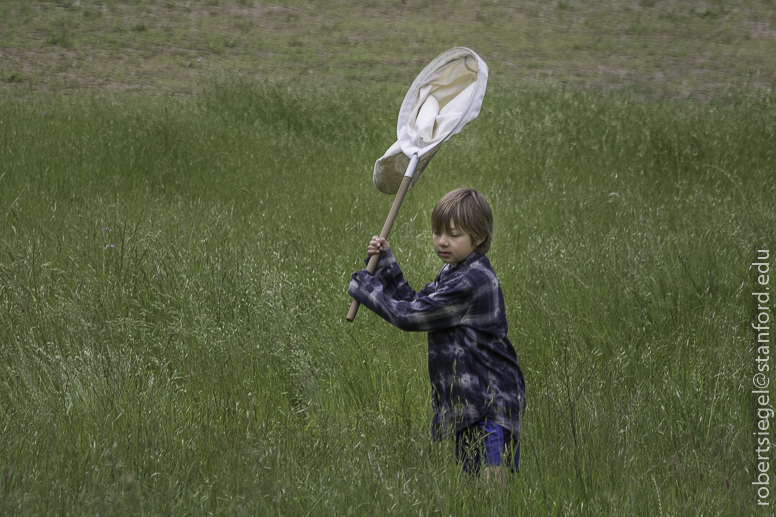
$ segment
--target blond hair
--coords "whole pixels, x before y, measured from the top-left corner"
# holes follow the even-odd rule
[[[432,213],[431,221],[433,231],[438,232],[445,230],[448,234],[451,230],[450,226],[451,220],[456,229],[466,233],[470,236],[473,246],[478,240],[485,239],[474,249],[476,253],[484,254],[489,251],[492,239],[493,227],[493,218],[490,206],[483,196],[474,189],[459,188],[448,193],[437,203]]]

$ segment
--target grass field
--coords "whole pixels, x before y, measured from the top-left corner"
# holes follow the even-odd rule
[[[399,45],[415,28],[396,13],[433,20],[431,3],[367,3],[348,12],[346,3],[170,2],[2,2],[2,53],[22,60],[0,60],[5,80],[0,96],[0,515],[770,515],[756,497],[758,404],[751,390],[756,361],[757,278],[751,264],[776,248],[776,100],[772,91],[772,3],[666,3],[657,0],[598,13],[604,3],[451,4],[439,34]],[[425,335],[402,333],[362,308],[354,324],[346,323],[348,277],[362,265],[367,239],[381,227],[391,202],[371,184],[372,163],[393,141],[398,106],[415,73],[441,50],[463,42],[456,16],[473,21],[493,77],[479,119],[444,146],[405,201],[390,240],[409,281],[417,288],[432,280],[441,265],[431,249],[430,210],[444,192],[463,185],[479,189],[494,208],[496,231],[490,258],[502,283],[510,329],[529,388],[520,471],[505,490],[464,478],[452,459],[451,443],[431,444]],[[668,61],[661,81],[644,81],[650,51],[639,42],[671,32],[688,52],[701,46],[717,67],[684,86],[690,67]],[[507,16],[541,21],[533,50],[513,50]],[[583,61],[608,63],[614,53],[631,65],[621,82],[598,76]],[[202,62],[159,49],[165,19],[180,47]],[[693,32],[701,25],[730,37],[731,54]],[[591,44],[604,27],[632,35],[600,50]],[[268,25],[259,35],[214,22],[226,19]],[[206,37],[221,38],[225,32],[239,36],[205,55]],[[57,70],[59,56],[79,55],[77,71]],[[525,71],[531,59],[557,70],[550,76]],[[765,64],[748,78],[743,71],[758,61]],[[740,33],[756,22],[757,38]]]
[[[647,97],[707,100],[733,86],[749,85],[772,89],[776,81],[776,7],[772,0],[622,0],[505,1],[493,0],[431,2],[427,0],[348,1],[340,0],[276,0],[268,3],[251,0],[37,0],[3,0],[0,4],[0,92],[71,91],[85,88],[151,94],[197,92],[203,78],[234,74],[260,81],[346,84],[368,90],[375,82],[404,87],[432,57],[453,46],[468,46],[484,56],[492,72],[492,80],[510,89],[526,83],[543,83],[548,79],[577,87],[629,89]]]

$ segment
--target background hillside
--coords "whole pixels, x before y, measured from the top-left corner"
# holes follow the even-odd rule
[[[6,81],[2,89],[58,91],[86,88],[102,91],[139,91],[152,94],[193,92],[205,78],[234,73],[254,80],[359,85],[377,82],[403,87],[431,57],[452,46],[468,46],[481,54],[491,68],[493,81],[510,87],[549,79],[565,85],[614,88],[629,87],[646,94],[672,98],[706,98],[730,87],[749,84],[770,89],[776,78],[776,8],[771,0],[713,1],[642,0],[610,1],[452,1],[438,2],[403,0],[350,2],[337,0],[260,2],[248,0],[138,0],[129,2],[80,0],[36,1],[6,0],[0,3],[0,80]]]

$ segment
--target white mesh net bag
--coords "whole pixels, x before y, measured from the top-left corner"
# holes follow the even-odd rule
[[[397,140],[374,165],[373,180],[378,190],[387,194],[396,194],[413,154],[418,154],[418,163],[412,179],[413,186],[442,143],[459,132],[479,114],[487,86],[488,66],[474,51],[464,47],[457,47],[445,51],[427,65],[415,79],[402,103],[397,124]]]

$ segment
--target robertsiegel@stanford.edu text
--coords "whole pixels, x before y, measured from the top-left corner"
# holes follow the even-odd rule
[[[757,489],[757,506],[769,506],[770,484],[771,442],[770,419],[775,415],[770,400],[769,385],[770,381],[769,350],[770,341],[769,336],[770,318],[769,289],[769,249],[758,250],[756,262],[752,263],[751,268],[756,268],[757,273],[756,277],[757,291],[752,293],[756,303],[755,321],[751,323],[756,335],[756,372],[753,377],[753,388],[752,393],[755,397],[757,418],[756,429],[753,433],[756,437],[756,481],[751,482]]]

